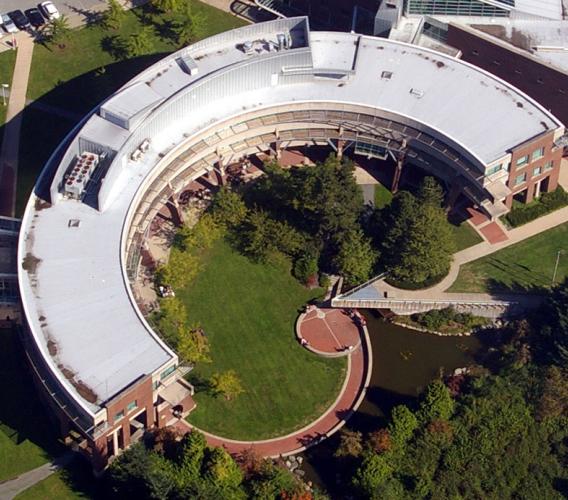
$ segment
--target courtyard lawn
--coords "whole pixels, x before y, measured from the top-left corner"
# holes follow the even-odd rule
[[[196,393],[197,408],[187,417],[191,423],[204,430],[229,438],[247,440],[264,439],[283,435],[304,426],[318,417],[332,404],[339,392],[345,376],[346,363],[344,359],[326,359],[309,353],[295,341],[294,325],[299,310],[307,301],[321,294],[321,290],[306,290],[290,274],[288,261],[262,264],[252,262],[232,249],[227,242],[219,240],[204,258],[204,267],[192,284],[186,290],[178,290],[177,296],[185,303],[191,322],[200,322],[210,341],[212,363],[199,365],[188,377],[198,386],[205,385],[212,374],[232,369],[236,371],[246,392],[231,401],[215,397],[205,390]]]
[[[566,254],[560,256],[556,282],[561,282],[568,274],[568,222],[557,227],[544,232],[524,241],[462,266],[456,281],[448,291],[453,292],[476,292],[507,291],[520,292],[541,290],[551,285],[558,250],[566,250]]]
[[[56,430],[46,416],[46,411],[41,405],[29,374],[27,363],[15,332],[8,330],[0,330],[0,392],[2,396],[2,404],[0,404],[0,482],[9,479],[43,464],[63,452],[63,448],[56,440]]]
[[[393,196],[390,190],[381,184],[376,184],[374,192],[374,204],[375,208],[381,209],[390,204],[392,200]]]
[[[457,225],[452,223],[451,222],[451,227],[454,237],[456,244],[456,251],[459,251],[477,244],[483,241],[481,237],[470,224],[464,221]]]

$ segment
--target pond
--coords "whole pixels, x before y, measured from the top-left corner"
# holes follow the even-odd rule
[[[384,425],[392,407],[402,403],[412,404],[428,383],[441,373],[450,374],[457,368],[466,366],[474,362],[474,356],[480,350],[481,342],[475,336],[459,337],[444,337],[418,332],[387,323],[380,318],[375,311],[365,311],[373,354],[373,368],[370,386],[365,399],[356,414],[352,416],[347,425],[351,429],[357,430],[364,433]],[[336,482],[340,472],[335,470],[335,464],[332,456],[338,441],[337,435],[307,452],[304,467],[307,480],[311,480],[333,496],[341,496]]]

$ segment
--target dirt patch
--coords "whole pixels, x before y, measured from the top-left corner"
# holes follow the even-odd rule
[[[97,396],[92,389],[87,386],[84,382],[75,379],[76,375],[73,371],[59,363],[58,367],[67,380],[72,384],[79,394],[87,401],[93,404],[97,402]]]
[[[32,275],[36,273],[38,267],[42,260],[36,257],[30,252],[28,252],[25,257],[22,263],[22,268],[27,272]]]
[[[37,213],[38,212],[42,210],[47,209],[51,207],[51,203],[48,202],[38,197],[35,201],[34,207]]]

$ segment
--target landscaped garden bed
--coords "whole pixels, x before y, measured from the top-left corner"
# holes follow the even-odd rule
[[[515,203],[511,211],[504,216],[506,222],[509,226],[516,227],[520,226],[538,218],[546,214],[554,211],[568,205],[568,195],[560,185],[556,190],[548,193],[544,193],[537,199],[528,204]]]
[[[396,316],[392,321],[396,324],[418,330],[441,335],[460,335],[469,334],[478,329],[487,326],[491,323],[489,319],[473,315],[469,313],[461,313],[450,307],[438,310],[431,310],[424,313],[419,313],[408,316]]]

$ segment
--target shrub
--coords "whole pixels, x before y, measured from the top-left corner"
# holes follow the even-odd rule
[[[568,195],[560,185],[555,191],[545,193],[537,200],[527,205],[523,205],[515,206],[505,217],[506,221],[513,227],[520,226],[548,213],[568,205]]]

